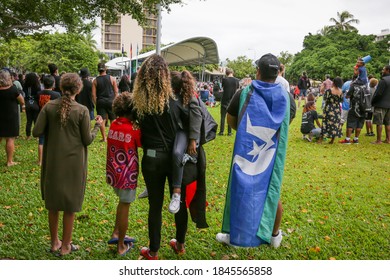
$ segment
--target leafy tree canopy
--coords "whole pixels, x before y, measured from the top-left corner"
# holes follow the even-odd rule
[[[290,82],[296,82],[303,71],[307,72],[310,78],[319,80],[323,80],[325,75],[329,73],[331,77],[341,76],[344,80],[352,78],[353,73],[353,68],[358,58],[368,55],[372,56],[372,61],[365,65],[369,74],[372,74],[379,79],[381,70],[385,64],[388,64],[388,58],[390,53],[388,44],[389,38],[376,42],[375,35],[361,35],[354,31],[333,30],[325,35],[319,34],[314,35],[310,34],[304,37],[303,50],[295,55],[293,63],[287,70],[286,75]]]
[[[1,5],[0,14],[0,38],[13,38],[20,35],[29,34],[40,32],[46,27],[62,26],[71,32],[79,32],[90,31],[95,24],[95,19],[98,17],[110,22],[116,22],[118,14],[129,14],[141,24],[146,23],[145,10],[155,13],[157,4],[161,2],[162,7],[168,10],[171,4],[179,3],[183,0],[166,0],[162,1],[158,0],[125,0],[90,0],[86,1],[82,0],[16,0],[0,0]]]
[[[95,49],[95,42],[91,40],[92,36],[85,36],[81,34],[67,33],[57,33],[53,34],[45,34],[38,37],[34,36],[26,36],[22,38],[15,39],[11,39],[7,42],[0,42],[0,65],[4,66],[8,64],[20,72],[27,71],[31,71],[39,73],[48,73],[48,63],[54,63],[59,67],[59,71],[72,72],[78,72],[81,68],[85,67],[89,68],[92,74],[97,72],[97,64],[100,60],[105,58],[104,55]]]
[[[256,73],[256,69],[253,63],[252,59],[250,59],[245,56],[238,56],[235,60],[231,60],[227,59],[227,67],[232,69],[234,72],[234,76],[240,79],[250,76],[254,77]]]

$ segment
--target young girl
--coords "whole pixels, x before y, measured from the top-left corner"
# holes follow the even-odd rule
[[[113,111],[118,118],[111,124],[109,131],[107,143],[106,180],[108,184],[112,186],[119,199],[116,214],[115,226],[111,238],[108,242],[110,244],[117,244],[117,253],[123,257],[132,247],[134,239],[125,235],[128,227],[128,216],[130,203],[134,201],[136,192],[137,180],[139,169],[137,148],[141,146],[140,133],[139,129],[134,127],[132,120],[132,100],[129,93],[124,92],[115,99],[113,103]]]
[[[316,109],[315,101],[308,101],[303,110],[302,116],[301,131],[301,132],[304,136],[303,138],[308,141],[311,142],[313,137],[319,138],[318,137],[320,136],[321,132],[321,126]],[[318,128],[315,127],[314,120],[316,123]]]
[[[188,160],[192,161],[196,163],[197,149],[197,143],[200,138],[200,127],[202,122],[202,118],[198,101],[194,93],[195,86],[195,82],[190,72],[186,71],[180,72],[171,72],[172,88],[180,104],[181,114],[183,117],[183,122],[179,124],[180,129],[177,130],[173,150],[173,169],[172,178],[173,192],[171,201],[169,207],[169,212],[174,214],[178,212],[180,208],[182,177],[183,179],[183,170],[185,162]]]

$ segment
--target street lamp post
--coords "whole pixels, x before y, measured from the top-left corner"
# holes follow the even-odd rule
[[[158,13],[157,20],[157,30],[156,47],[156,54],[161,55],[161,27],[162,29],[161,23],[162,19],[161,10],[161,3],[157,4],[157,9]]]

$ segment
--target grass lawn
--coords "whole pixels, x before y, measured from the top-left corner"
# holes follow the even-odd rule
[[[256,259],[263,260],[390,260],[390,145],[370,145],[374,138],[365,136],[365,128],[358,145],[308,143],[301,138],[300,129],[302,107],[290,127],[287,158],[281,198],[284,208],[284,213],[281,227],[285,234],[280,248],[276,250],[266,246],[248,249],[223,246],[215,240],[215,235],[220,232],[234,137],[220,136],[205,146],[207,157],[207,217],[210,227],[206,230],[197,230],[194,223],[189,221],[185,255],[177,257],[168,245],[169,239],[174,238],[175,228],[173,216],[167,210],[169,199],[167,188],[163,211],[162,241],[159,259],[220,260],[232,259],[237,260]],[[22,118],[21,138],[17,139],[14,160],[21,164],[9,168],[5,167],[5,153],[3,140],[0,150],[0,259],[13,259],[34,260],[57,259],[46,251],[50,244],[46,209],[40,195],[40,169],[37,163],[37,140],[24,140],[25,114]],[[80,245],[81,250],[70,255],[65,259],[98,260],[118,260],[115,248],[107,245],[114,223],[117,198],[105,181],[106,148],[99,135],[89,149],[88,182],[82,212],[78,213],[74,226],[73,243]],[[130,206],[129,235],[136,237],[138,241],[131,253],[119,259],[139,259],[139,248],[148,245],[148,235],[147,222],[148,204],[146,199],[138,199]],[[209,109],[219,123],[219,107]],[[138,194],[146,187],[140,175]]]

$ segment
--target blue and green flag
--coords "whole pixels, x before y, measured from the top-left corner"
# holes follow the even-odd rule
[[[256,247],[263,243],[270,243],[280,192],[287,146],[287,140],[289,120],[289,98],[286,91],[278,84],[264,82],[256,80],[249,86],[242,91],[240,99],[240,107],[237,130],[230,173],[223,220],[222,231],[230,234],[230,243],[237,246],[248,247]]]

